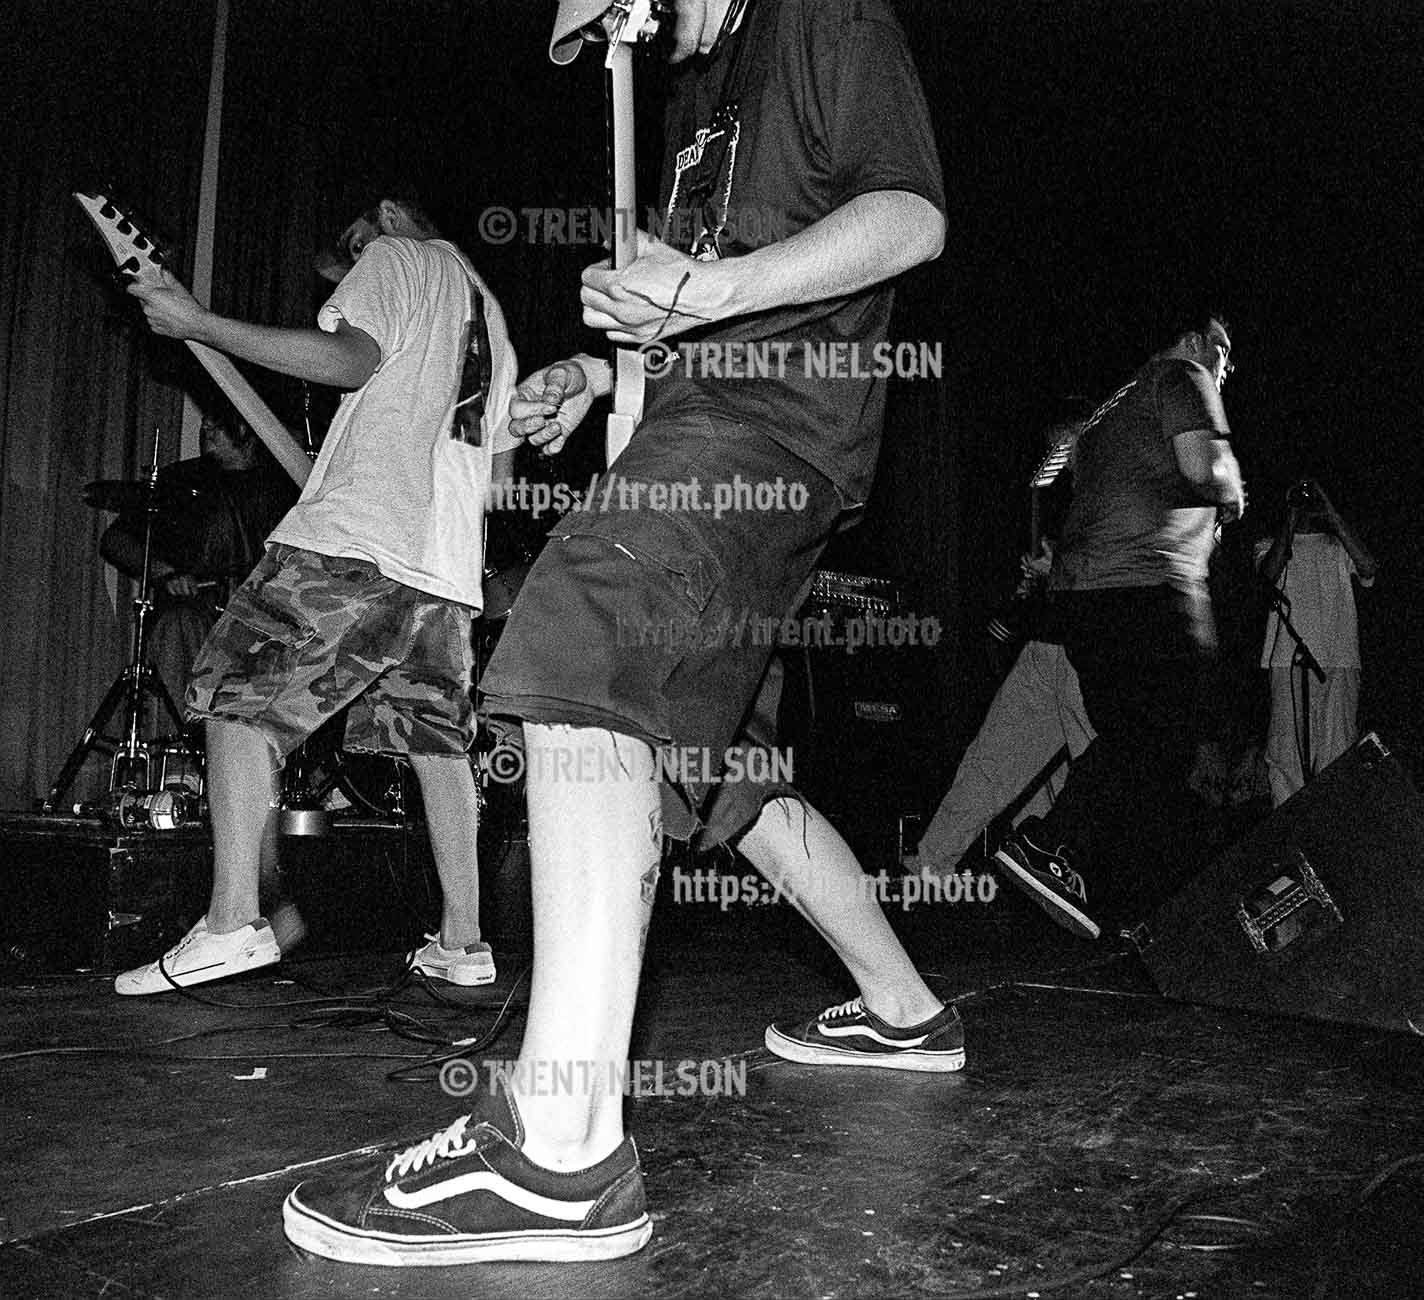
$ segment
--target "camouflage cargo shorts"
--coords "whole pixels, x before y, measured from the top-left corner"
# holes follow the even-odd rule
[[[366,560],[326,556],[282,545],[272,546],[229,603],[197,659],[185,701],[189,718],[237,721],[259,727],[285,758],[334,714],[349,705],[344,745],[350,749],[394,754],[453,755],[465,753],[473,739],[471,609],[392,581]]]

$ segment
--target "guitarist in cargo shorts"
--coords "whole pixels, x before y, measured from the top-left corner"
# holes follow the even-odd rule
[[[411,956],[414,970],[469,986],[495,979],[493,956],[479,934],[477,867],[477,791],[467,753],[473,737],[471,620],[481,609],[483,515],[490,482],[509,475],[515,442],[507,430],[508,403],[518,371],[500,306],[462,252],[443,237],[415,198],[387,195],[348,225],[323,273],[340,283],[318,313],[317,329],[276,328],[222,317],[204,308],[164,270],[145,274],[130,284],[156,334],[202,343],[276,371],[347,390],[299,500],[270,535],[264,559],[232,599],[200,655],[187,696],[188,717],[206,722],[215,881],[209,909],[182,940],[156,961],[116,977],[116,992],[129,995],[162,993],[276,963],[281,951],[270,923],[259,914],[258,885],[263,842],[274,833],[276,772],[284,759],[334,713],[349,705],[346,746],[408,757],[418,778],[444,897],[440,931]]]

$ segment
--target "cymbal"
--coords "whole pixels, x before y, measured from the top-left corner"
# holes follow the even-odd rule
[[[148,508],[150,485],[148,481],[110,480],[96,480],[87,484],[84,490],[84,502],[92,508],[125,513],[143,512]],[[200,490],[190,485],[166,484],[160,481],[153,493],[158,510],[172,511],[192,502],[201,495]]]

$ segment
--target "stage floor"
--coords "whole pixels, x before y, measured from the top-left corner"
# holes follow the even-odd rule
[[[965,1016],[969,1064],[959,1076],[793,1066],[762,1048],[766,1021],[810,1015],[854,993],[816,941],[785,908],[668,904],[654,925],[633,1057],[744,1063],[745,1095],[631,1097],[627,1113],[642,1154],[656,1235],[640,1255],[594,1266],[501,1265],[402,1271],[335,1265],[292,1250],[281,1233],[281,1199],[308,1171],[359,1150],[426,1136],[463,1109],[433,1081],[390,1082],[390,1070],[417,1065],[427,1049],[386,1029],[377,1004],[407,1012],[453,1038],[486,1033],[508,998],[512,1014],[485,1059],[514,1057],[523,1027],[523,956],[499,950],[500,982],[443,1008],[415,987],[372,1001],[399,965],[395,952],[313,957],[200,991],[214,1006],[181,998],[117,999],[107,976],[12,976],[0,992],[0,1076],[6,1101],[7,1177],[0,1192],[0,1293],[15,1297],[742,1297],[797,1298],[934,1296],[1283,1297],[1418,1295],[1424,1220],[1420,1040],[1361,1029],[1200,1009],[1161,1001],[1135,957],[1060,936],[1029,907],[942,905],[896,916],[916,959]]]

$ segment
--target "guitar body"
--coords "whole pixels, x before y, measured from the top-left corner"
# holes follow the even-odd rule
[[[226,355],[202,344],[185,340],[187,347],[297,485],[304,487],[312,465],[303,449],[271,411]],[[151,239],[106,195],[74,192],[73,196],[97,228],[121,274],[132,277],[161,270],[164,261]]]

